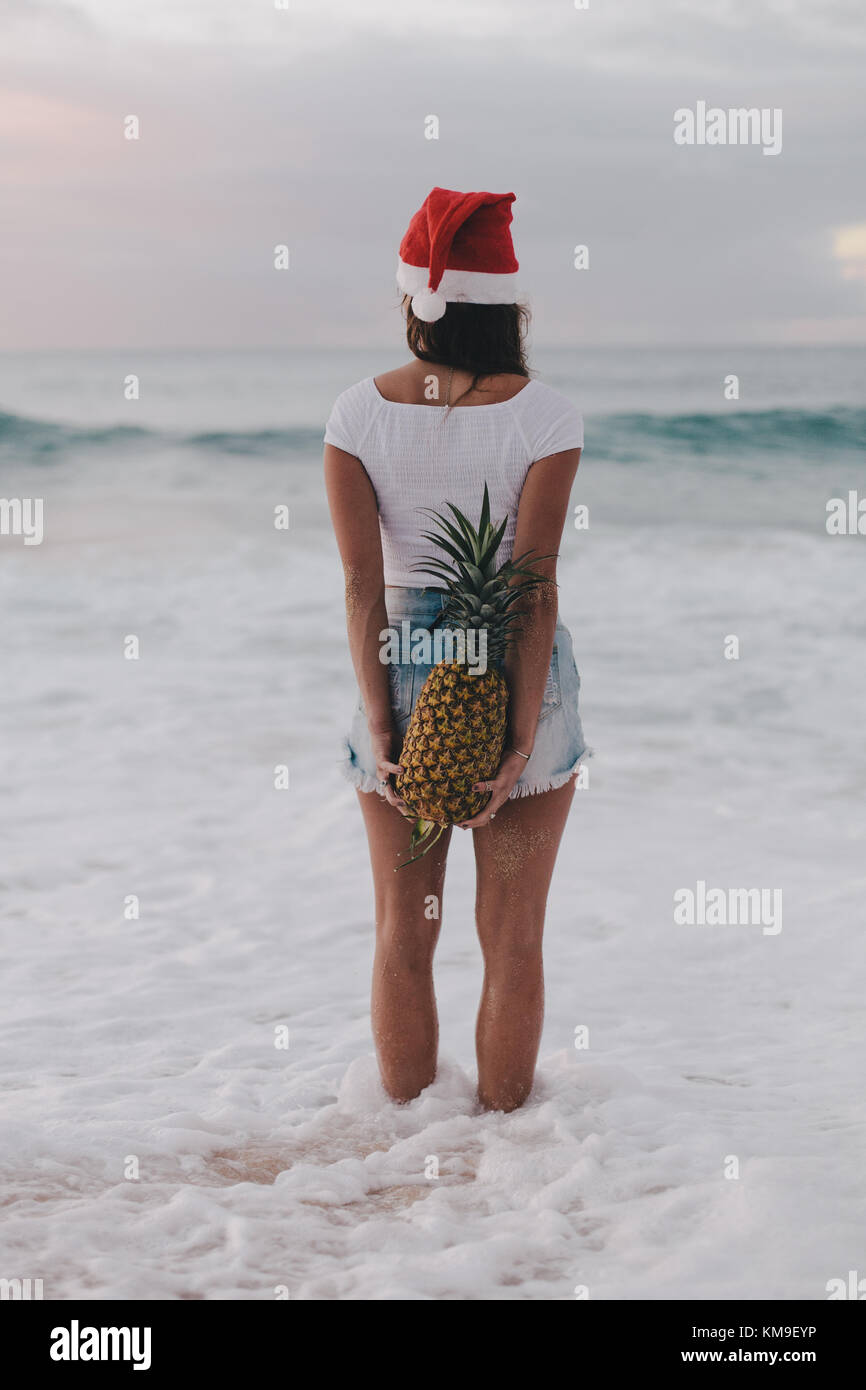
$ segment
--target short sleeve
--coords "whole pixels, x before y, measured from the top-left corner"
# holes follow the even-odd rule
[[[363,390],[367,383],[360,383],[343,392],[335,401],[325,427],[324,442],[329,443],[342,450],[358,457],[367,429],[369,412],[365,406],[365,394]]]
[[[583,447],[584,440],[583,419],[581,412],[564,398],[558,396],[552,409],[550,403],[537,424],[533,440],[533,461],[564,451]]]

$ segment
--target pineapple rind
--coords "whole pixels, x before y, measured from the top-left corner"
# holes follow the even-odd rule
[[[482,675],[472,675],[467,667],[456,662],[441,662],[431,670],[418,697],[399,756],[404,772],[397,777],[395,788],[412,814],[443,826],[473,818],[487,802],[490,793],[472,791],[474,783],[494,777],[500,763],[505,738],[508,697],[506,682],[498,669],[492,666]]]

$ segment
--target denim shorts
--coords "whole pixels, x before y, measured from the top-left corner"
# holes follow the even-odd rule
[[[510,794],[511,798],[543,792],[563,786],[577,771],[580,763],[591,754],[585,743],[578,707],[580,681],[569,631],[557,617],[551,661],[544,691],[533,749],[522,774]],[[402,622],[407,619],[412,629],[429,627],[440,614],[444,603],[442,595],[432,590],[388,587],[384,593],[389,626],[400,633]],[[351,728],[345,743],[344,773],[355,787],[364,792],[374,791],[378,782],[362,700],[358,691]],[[398,733],[404,735],[416,701],[433,665],[407,661],[388,663],[392,707]]]

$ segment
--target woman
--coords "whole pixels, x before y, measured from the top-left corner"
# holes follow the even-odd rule
[[[581,416],[563,396],[528,376],[523,343],[526,313],[516,302],[515,259],[510,230],[512,194],[461,193],[435,188],[413,218],[401,245],[397,276],[404,298],[411,363],[352,386],[337,399],[325,431],[325,472],[331,514],[345,573],[348,638],[359,687],[359,704],[348,743],[347,774],[356,787],[369,841],[374,884],[377,934],[372,993],[373,1029],[384,1087],[395,1101],[410,1101],[435,1078],[439,1034],[431,964],[438,934],[450,827],[427,854],[406,866],[409,825],[394,783],[403,735],[430,666],[383,664],[378,657],[385,628],[428,627],[441,611],[442,599],[419,567],[430,551],[428,510],[453,503],[476,525],[485,483],[489,486],[493,521],[509,517],[497,563],[532,550],[534,570],[545,577],[521,599],[520,630],[504,661],[509,700],[507,745],[483,810],[461,827],[472,830],[477,870],[476,922],[484,960],[484,981],[476,1032],[479,1100],[486,1109],[513,1110],[530,1093],[543,1021],[542,935],[547,892],[585,746],[577,706],[579,680],[568,631],[557,619],[556,559],[583,441]]]

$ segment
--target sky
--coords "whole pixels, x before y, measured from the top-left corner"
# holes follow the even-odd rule
[[[512,192],[520,294],[533,308],[533,339],[540,345],[866,342],[866,104],[863,97],[866,15],[859,0],[591,0],[585,10],[563,0],[21,0],[0,0],[0,350],[365,346],[393,341],[399,298],[394,279],[397,248],[410,217],[432,186]],[[754,145],[677,145],[673,113],[703,101],[710,107],[782,109],[782,149],[773,157]],[[289,248],[289,269],[274,269],[276,245]],[[589,268],[574,269],[574,248],[588,246]],[[129,115],[140,123],[137,141],[123,135]],[[438,140],[424,138],[429,116],[438,119]]]

